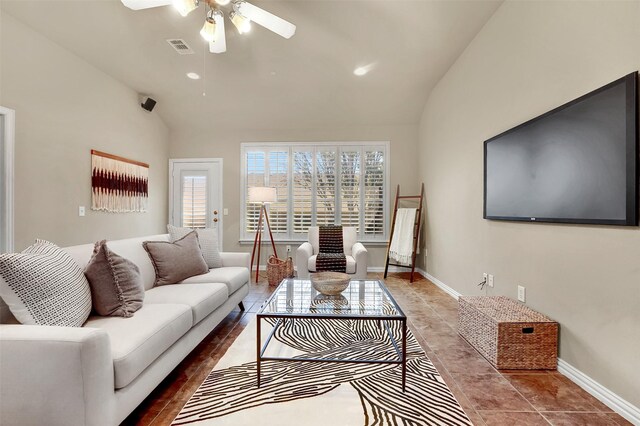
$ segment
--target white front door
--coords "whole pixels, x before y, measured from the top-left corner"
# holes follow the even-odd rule
[[[220,248],[222,248],[222,159],[171,159],[170,164],[170,197],[169,220],[173,226],[195,228],[214,228],[218,229]]]

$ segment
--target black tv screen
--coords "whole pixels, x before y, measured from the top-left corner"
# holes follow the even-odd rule
[[[637,98],[637,74],[635,72],[486,141],[484,147],[484,219],[547,222],[624,225],[634,226],[638,224],[637,213],[637,154],[638,131]]]

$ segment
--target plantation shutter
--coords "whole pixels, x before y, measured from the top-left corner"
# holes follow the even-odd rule
[[[245,193],[245,200],[248,199],[248,188],[253,187],[265,187],[265,151],[248,151],[246,154],[246,185],[244,189]],[[245,227],[247,234],[251,234],[257,231],[258,222],[260,210],[260,205],[253,203],[246,203],[245,212]]]
[[[343,150],[340,155],[341,159],[340,164],[340,216],[342,226],[347,226],[356,227],[358,233],[360,228],[360,180],[361,175],[360,154],[360,150]]]
[[[267,186],[276,188],[277,198],[277,202],[268,204],[270,225],[272,233],[277,234],[287,234],[288,228],[288,179],[289,181],[288,166],[289,162],[288,157],[288,150],[274,150],[269,152],[268,161],[268,168],[269,172]]]
[[[294,149],[293,158],[292,194],[293,230],[293,234],[307,234],[308,228],[312,225],[313,215],[313,210],[312,201],[314,190],[314,173],[313,164],[314,154],[313,150],[298,150]]]
[[[360,239],[370,241],[385,241],[388,220],[384,202],[387,197],[388,143],[354,143],[340,145],[325,143],[311,144],[289,143],[269,144],[247,143],[242,146],[243,166],[243,220],[241,238],[247,240],[255,236],[260,205],[247,202],[249,188],[266,186],[276,189],[277,201],[267,205],[272,232],[279,239],[301,240],[306,238],[309,227],[338,224],[355,227]]]
[[[316,189],[315,193],[316,197],[316,226],[336,224],[336,173],[337,153],[335,148],[326,148],[324,149],[318,149],[316,153]]]
[[[365,238],[384,237],[384,172],[385,168],[384,159],[384,152],[380,150],[370,151],[365,149],[364,174],[364,234]]]
[[[195,228],[205,228],[207,224],[207,187],[206,176],[183,176],[182,227]]]

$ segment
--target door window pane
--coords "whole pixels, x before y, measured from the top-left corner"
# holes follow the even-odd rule
[[[207,224],[207,187],[206,176],[184,176],[182,184],[183,189],[182,212],[182,226],[190,228],[205,228]]]

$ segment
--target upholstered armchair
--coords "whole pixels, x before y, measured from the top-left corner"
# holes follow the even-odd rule
[[[356,228],[352,227],[343,227],[343,241],[344,251],[346,258],[346,272],[354,277],[351,279],[365,279],[367,274],[367,262],[368,254],[367,250],[362,243],[357,242],[357,235]],[[310,227],[308,233],[308,241],[299,246],[296,252],[296,260],[297,274],[298,278],[308,278],[310,273],[316,272],[316,260],[319,250],[319,227]]]

